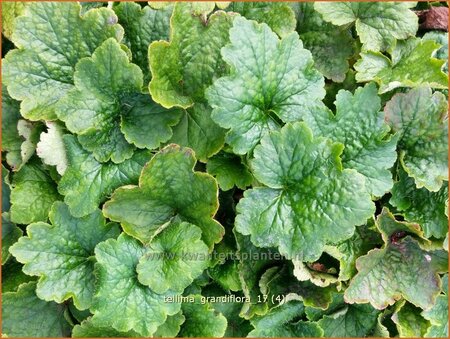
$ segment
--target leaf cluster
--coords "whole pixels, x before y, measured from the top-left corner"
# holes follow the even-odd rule
[[[38,2],[2,2],[2,315],[2,335],[13,337],[448,337],[448,74],[447,32],[420,27],[416,10],[440,5],[409,2],[148,2]]]

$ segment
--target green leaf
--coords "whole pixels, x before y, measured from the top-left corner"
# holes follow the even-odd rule
[[[232,146],[235,153],[243,154],[254,148],[259,142],[262,137],[270,131],[280,127],[280,121],[287,122],[299,120],[304,113],[322,105],[320,101],[325,95],[323,77],[313,67],[313,60],[310,52],[304,49],[297,33],[293,32],[280,41],[265,23],[261,25],[238,16],[230,30],[230,37],[231,43],[222,49],[222,57],[231,67],[231,75],[218,79],[207,91],[207,96],[209,103],[213,108],[212,119],[222,127],[230,129],[225,140]]]
[[[192,337],[196,338],[203,337],[213,337],[215,338],[224,336],[227,326],[227,319],[222,314],[217,312],[211,307],[210,303],[202,302],[200,295],[194,295],[194,303],[188,302],[182,304],[182,311],[186,319],[179,334],[179,337]]]
[[[410,177],[414,178],[417,188],[424,188],[437,193],[443,184],[443,180],[448,181],[448,134],[447,101],[445,96],[439,92],[432,93],[431,88],[417,88],[405,93],[397,93],[385,106],[385,119],[391,127],[393,131],[399,134],[398,149],[400,153],[399,158],[403,167]]]
[[[407,338],[418,337],[424,337],[427,330],[430,326],[430,322],[425,319],[420,315],[421,309],[405,301],[400,301],[396,306],[395,312],[392,316],[392,319],[396,326],[399,333],[399,337]]]
[[[22,268],[23,266],[19,263],[13,258],[9,259],[2,267],[2,282],[1,289],[2,293],[11,292],[16,292],[17,290],[22,284],[36,280],[36,278],[27,275],[23,273]],[[5,228],[5,223],[1,226]],[[3,255],[2,253],[2,258],[4,258]]]
[[[150,153],[147,151],[137,151],[132,158],[120,164],[108,163],[101,163],[97,162],[92,154],[84,150],[79,144],[74,136],[66,135],[63,138],[67,153],[68,163],[68,167],[63,176],[59,184],[58,189],[61,194],[65,195],[64,201],[69,207],[71,214],[76,217],[83,217],[95,211],[99,206],[115,189],[123,185],[137,183],[141,171],[144,165],[150,158]]]
[[[355,75],[355,79],[359,82],[369,82],[377,79],[377,83],[381,83],[380,82],[377,77],[378,73],[379,73],[385,69],[391,69],[392,64],[390,59],[381,52],[366,51],[361,53],[360,52],[361,58],[355,63],[354,68],[357,72]],[[389,91],[386,84],[381,89],[380,87],[380,92],[384,93]]]
[[[10,257],[9,248],[21,237],[23,233],[21,229],[11,222],[10,219],[9,213],[3,211],[2,216],[2,222],[1,227],[2,231],[1,252],[1,265],[4,265],[8,261]]]
[[[65,305],[59,305],[53,302],[46,302],[38,298],[35,294],[36,283],[30,282],[31,283],[22,284],[16,292],[7,292],[2,295],[2,335],[9,337],[50,337],[54,338],[61,337],[66,337],[70,335],[70,327],[66,320],[64,315],[65,309]]]
[[[140,337],[140,335],[134,331],[122,332],[118,331],[111,327],[105,327],[93,322],[92,318],[88,318],[73,328],[72,337],[77,338],[111,338],[116,337],[120,338],[131,337]],[[181,324],[185,321],[181,311],[172,316],[168,316],[166,322],[159,327],[152,337],[170,338],[174,337],[178,334]]]
[[[298,16],[297,26],[297,30],[304,45],[312,54],[316,68],[327,78],[335,82],[343,82],[349,67],[348,59],[354,54],[356,48],[355,43],[350,31],[347,27],[342,27],[338,28],[324,21],[319,13],[314,8],[314,3],[305,3],[300,4],[300,12]]]
[[[173,292],[169,291],[164,294],[158,294],[146,286],[140,284],[137,278],[136,267],[140,258],[145,254],[145,248],[136,240],[122,233],[117,240],[110,239],[96,246],[95,255],[98,262],[96,266],[97,284],[97,290],[91,310],[94,314],[92,321],[106,327],[112,327],[118,331],[125,332],[132,330],[143,336],[151,336],[161,324],[165,322],[168,315],[175,315],[180,309],[180,304],[167,302],[166,298],[173,297]]]
[[[119,19],[119,24],[126,30],[123,42],[131,49],[133,63],[137,64],[143,72],[144,76],[144,82],[147,84],[151,76],[149,69],[148,58],[148,47],[152,41],[165,40],[169,39],[170,19],[173,8],[171,5],[161,9],[153,9],[148,6],[142,8],[139,4],[131,2],[122,2],[113,8]]]
[[[156,337],[163,338],[172,338],[176,337],[180,330],[181,326],[185,321],[185,318],[181,311],[176,314],[171,316],[168,316],[166,322],[160,326],[159,326],[157,330],[154,334],[153,337],[158,338]]]
[[[194,224],[202,229],[202,239],[210,248],[223,237],[223,227],[213,218],[218,208],[218,188],[214,178],[207,174],[193,171],[196,160],[192,150],[174,145],[169,145],[153,157],[143,170],[139,180],[139,186],[126,186],[116,190],[109,201],[103,207],[104,214],[112,220],[120,222],[125,232],[145,243],[150,241],[159,231],[161,227],[170,222],[174,217],[178,217],[182,220]]]
[[[120,163],[128,159],[133,155],[134,145],[143,148],[157,148],[160,143],[168,140],[172,134],[169,126],[176,124],[182,113],[177,110],[166,111],[157,105],[146,95],[140,93],[143,83],[143,75],[139,67],[129,62],[127,54],[114,39],[107,39],[94,53],[91,58],[86,58],[77,63],[74,78],[76,87],[65,96],[57,106],[58,117],[65,122],[67,127],[71,132],[79,134],[78,139],[85,149],[94,153],[95,158],[102,163],[111,159],[114,163]]]
[[[74,301],[69,301],[68,304],[69,311],[70,315],[71,318],[72,316],[74,320],[80,323],[92,316],[92,315],[89,309],[84,310],[80,310],[76,308],[73,302]]]
[[[43,132],[40,136],[40,140],[37,144],[36,150],[36,154],[42,159],[43,163],[52,166],[56,166],[57,172],[62,176],[67,168],[67,157],[65,148],[63,140],[64,128],[58,123],[51,121],[46,122],[47,128],[47,132]]]
[[[442,294],[437,297],[436,302],[433,307],[429,310],[423,311],[421,314],[423,317],[431,322],[431,325],[428,329],[424,336],[427,337],[439,337],[444,338],[448,337],[448,308],[449,310],[448,301],[448,296]]]
[[[371,83],[362,88],[358,88],[353,95],[349,91],[341,90],[337,94],[335,103],[336,109],[335,115],[329,109],[312,112],[305,115],[305,119],[315,135],[328,137],[345,145],[342,155],[342,164],[344,168],[355,169],[366,177],[368,190],[375,196],[382,196],[392,188],[393,184],[392,174],[389,169],[394,165],[397,157],[396,150],[397,138],[388,135],[389,127],[384,121],[384,114],[381,110],[381,101],[377,94],[376,84]]]
[[[8,87],[9,94],[16,100],[23,100],[21,104],[21,112],[24,117],[31,120],[38,120],[42,119],[51,120],[55,119],[55,103],[73,87],[73,77],[75,65],[80,59],[91,55],[97,46],[107,39],[113,37],[120,41],[123,35],[123,29],[117,23],[117,18],[112,10],[105,8],[93,9],[80,16],[81,7],[78,3],[34,2],[26,6],[25,15],[21,16],[16,20],[12,40],[18,48],[9,52],[3,61],[3,80]]]
[[[365,303],[370,302],[376,309],[384,309],[402,297],[416,306],[425,309],[432,307],[440,290],[441,283],[435,265],[430,264],[433,253],[422,249],[417,241],[410,235],[415,234],[421,235],[419,225],[396,221],[393,215],[385,208],[377,219],[376,226],[383,236],[385,243],[384,248],[371,250],[367,255],[359,257],[355,264],[359,272],[351,281],[349,286],[345,292],[345,299],[347,303]]]
[[[156,293],[164,293],[169,290],[180,293],[198,277],[207,267],[209,263],[208,248],[201,239],[202,232],[200,228],[194,225],[184,222],[171,223],[148,244],[145,255],[140,259],[136,269],[138,274],[138,278],[139,282],[150,287]]]
[[[190,107],[196,102],[204,102],[204,90],[212,83],[214,78],[223,75],[226,71],[226,66],[220,56],[220,49],[229,41],[228,31],[236,14],[231,14],[220,11],[216,12],[207,18],[205,13],[196,13],[196,3],[176,3],[170,22],[171,29],[170,36],[170,41],[154,41],[149,48],[149,59],[152,78],[149,87],[150,93],[155,101],[165,107],[169,108],[175,106],[186,108]]]
[[[124,98],[121,110],[122,111],[121,122],[121,128],[126,140],[140,148],[154,149],[159,147],[161,143],[168,141],[172,136],[172,126],[176,125],[180,120],[183,114],[182,110],[176,109],[166,109],[155,103],[147,93],[135,93]]]
[[[446,73],[448,73],[448,33],[446,32],[432,31],[424,34],[425,35],[421,38],[424,40],[432,40],[442,46],[441,48],[436,51],[435,56],[438,59],[444,60],[445,62],[442,69]]]
[[[107,223],[99,210],[83,218],[74,218],[70,213],[67,206],[61,202],[56,202],[52,207],[49,216],[51,224],[41,223],[30,224],[27,228],[27,236],[20,239],[15,245],[11,247],[10,251],[19,262],[25,264],[23,270],[26,274],[39,276],[36,293],[40,299],[61,303],[72,297],[76,307],[81,310],[87,309],[91,306],[94,289],[94,249],[97,244],[107,239],[116,237],[120,234],[117,225]]]
[[[248,333],[253,329],[249,321],[239,316],[242,308],[242,303],[240,302],[230,300],[226,300],[226,302],[222,302],[221,298],[230,298],[234,296],[244,298],[240,293],[234,294],[225,294],[223,289],[214,284],[212,284],[202,289],[202,294],[207,298],[216,298],[213,300],[209,299],[211,305],[215,310],[223,315],[227,320],[227,328],[224,337],[229,338],[241,338],[246,337]]]
[[[91,320],[93,318],[88,318],[82,322],[78,325],[75,325],[72,331],[72,338],[117,338],[136,337],[140,335],[133,331],[123,332],[118,331],[111,327],[107,327],[99,326]]]
[[[211,118],[211,113],[212,109],[206,104],[196,103],[191,107],[183,110],[183,114],[178,124],[173,127],[173,135],[169,141],[170,142],[186,147],[192,148],[201,162],[206,162],[208,158],[217,153],[224,146],[225,130],[217,125]]]
[[[228,291],[238,291],[242,290],[242,287],[239,274],[239,262],[236,260],[226,260],[225,263],[217,265],[209,269],[208,272],[211,277],[223,290]]]
[[[208,173],[214,176],[218,182],[221,190],[226,191],[231,189],[235,186],[243,190],[252,184],[253,178],[245,164],[243,164],[242,159],[238,156],[234,155],[230,153],[222,152],[208,160],[206,169]]]
[[[399,171],[399,181],[396,182],[392,190],[392,196],[389,202],[405,215],[406,220],[420,224],[424,231],[425,238],[433,237],[441,239],[445,237],[448,231],[448,218],[445,213],[446,209],[446,203],[448,200],[448,186],[444,184],[438,192],[431,192],[424,188],[417,189],[413,179],[408,177],[404,171]]]
[[[17,16],[23,15],[26,6],[26,2],[16,1],[6,1],[1,3],[2,13],[2,33],[6,38],[11,39],[12,34],[14,30],[15,24],[15,20]]]
[[[27,224],[39,221],[47,221],[49,212],[51,207],[54,202],[61,199],[61,196],[58,194],[56,186],[49,173],[37,161],[33,161],[21,167],[23,168],[14,176],[12,184],[10,217],[12,222],[20,224]]]
[[[390,54],[391,54],[391,59],[378,52],[369,51],[361,53],[361,59],[353,66],[357,72],[356,77],[357,82],[374,81],[380,85],[379,93],[385,93],[399,87],[411,87],[428,86],[438,89],[447,89],[447,75],[441,70],[445,61],[437,59],[432,56],[441,46],[432,40],[423,40],[416,38],[412,38],[405,41],[397,42]]]
[[[290,34],[295,30],[296,20],[294,12],[288,3],[280,2],[233,2],[227,7],[227,11],[231,11],[239,13],[249,20],[254,20],[260,23],[265,23],[276,33],[282,38]]]
[[[248,337],[323,337],[323,331],[318,324],[312,322],[300,320],[295,322],[304,312],[304,308],[302,303],[298,301],[291,301],[273,308],[266,316],[259,316],[250,320],[255,329],[249,333]]]
[[[371,305],[364,304],[362,305],[345,305],[340,309],[324,316],[317,324],[324,330],[324,337],[333,337],[337,338],[352,337],[358,337],[360,338],[370,336],[372,331],[376,325],[379,311],[375,310]]]
[[[418,27],[418,16],[409,8],[413,8],[416,4],[415,2],[318,2],[313,5],[317,11],[322,14],[324,20],[332,23],[337,26],[349,25],[354,23],[359,37],[363,45],[363,49],[376,51],[388,49],[397,39],[405,39],[416,34]]]
[[[262,139],[261,145],[257,146],[254,152],[255,157],[251,163],[255,179],[267,186],[247,190],[237,206],[236,228],[240,233],[251,236],[252,241],[256,246],[263,247],[277,246],[282,255],[302,261],[314,261],[319,258],[326,244],[335,243],[349,238],[353,235],[356,225],[363,224],[374,211],[374,206],[365,187],[365,178],[355,171],[342,168],[340,156],[343,149],[342,144],[334,143],[327,139],[313,136],[311,130],[303,123],[288,124],[278,132],[273,132]]]

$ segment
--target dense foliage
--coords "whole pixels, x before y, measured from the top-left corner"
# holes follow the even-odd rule
[[[401,2],[354,2],[282,3],[256,2],[150,3],[3,2],[2,111],[2,333],[9,337],[360,337],[448,337],[448,193],[447,32],[429,16],[420,27],[418,16],[447,10],[446,4]]]

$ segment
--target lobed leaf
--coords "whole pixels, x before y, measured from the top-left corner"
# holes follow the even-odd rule
[[[113,191],[120,186],[138,182],[139,175],[144,165],[150,158],[150,153],[147,151],[137,151],[132,158],[120,164],[108,163],[99,163],[92,154],[84,150],[77,141],[75,137],[71,135],[64,135],[63,140],[66,148],[68,161],[68,167],[60,181],[58,187],[58,191],[65,196],[64,201],[69,207],[71,214],[76,217],[83,217],[93,212],[99,207],[100,203],[104,202]]]
[[[150,149],[158,147],[160,143],[168,140],[171,136],[170,126],[176,124],[181,114],[177,109],[169,111],[159,107],[146,95],[140,93],[143,83],[143,74],[138,66],[129,62],[127,54],[115,39],[108,39],[100,47],[96,49],[91,58],[86,58],[77,63],[74,76],[75,88],[69,91],[65,97],[61,99],[56,109],[59,119],[63,120],[70,131],[78,134],[78,140],[85,149],[93,153],[96,159],[100,162],[111,160],[115,163],[120,163],[132,157],[135,146]]]
[[[150,287],[154,291],[160,294],[170,290],[181,293],[188,286],[200,275],[209,264],[208,248],[201,239],[202,232],[200,228],[194,225],[184,222],[176,222],[170,224],[158,234],[152,240],[148,245],[145,254],[140,260],[136,268],[139,282]]]
[[[10,259],[10,254],[9,250],[12,245],[17,242],[18,239],[22,236],[23,232],[20,228],[10,221],[10,216],[8,212],[2,212],[2,228],[1,226],[2,231],[1,252],[1,265],[4,265]]]
[[[122,233],[117,239],[109,239],[96,246],[95,255],[98,262],[96,266],[97,281],[98,285],[91,310],[94,314],[92,321],[122,332],[134,331],[143,336],[150,336],[155,333],[158,327],[164,323],[169,315],[174,315],[180,311],[180,303],[167,302],[165,298],[173,297],[174,293],[170,291],[163,294],[158,294],[146,286],[140,284],[137,278],[136,267],[140,259],[145,253],[145,248],[136,240]]]
[[[173,10],[173,6],[168,6],[161,9],[154,9],[149,6],[145,6],[142,8],[139,4],[131,2],[119,2],[117,6],[113,7],[114,11],[118,17],[118,22],[124,29],[125,33],[123,42],[131,51],[133,63],[139,66],[143,72],[145,84],[149,81],[151,76],[149,69],[148,58],[148,46],[154,41],[169,39],[170,23],[170,19]]]
[[[304,311],[302,303],[297,301],[291,301],[273,308],[268,314],[263,317],[256,317],[250,321],[255,328],[249,333],[248,337],[323,337],[323,331],[317,323],[299,320],[300,321],[295,321]]]
[[[180,330],[179,337],[212,337],[219,338],[224,336],[227,326],[227,319],[220,313],[215,312],[209,303],[200,302],[200,296],[196,295],[194,298],[195,302],[192,303],[188,302],[182,304],[182,311],[186,319]]]
[[[418,38],[412,38],[402,42],[397,42],[390,52],[391,58],[387,57],[380,52],[368,51],[361,53],[361,59],[356,62],[354,66],[356,72],[356,80],[359,82],[374,81],[380,86],[379,93],[385,93],[400,87],[416,88],[422,86],[428,86],[438,89],[447,89],[447,76],[442,70],[445,61],[432,57],[441,46],[432,40],[422,40]]]
[[[151,241],[155,235],[175,218],[191,223],[201,228],[202,232],[202,239],[210,248],[223,237],[223,227],[213,219],[218,207],[218,189],[215,180],[207,174],[193,171],[196,160],[192,150],[175,145],[169,145],[154,156],[144,168],[139,179],[139,186],[125,186],[116,190],[109,201],[103,207],[104,214],[112,220],[120,222],[125,232],[145,243]]]
[[[365,50],[382,51],[386,50],[394,43],[396,39],[405,39],[416,34],[418,27],[418,19],[415,13],[411,10],[416,4],[416,2],[318,2],[313,5],[317,11],[322,14],[324,20],[338,26],[355,24],[356,30]]]
[[[261,145],[257,146],[254,153],[255,157],[251,164],[255,178],[266,186],[250,189],[244,193],[244,197],[237,206],[236,228],[240,233],[251,236],[252,241],[256,246],[263,247],[277,246],[282,255],[302,261],[314,261],[318,259],[327,243],[335,243],[349,238],[353,235],[356,225],[363,224],[374,211],[374,206],[365,187],[365,180],[357,171],[342,168],[340,156],[344,147],[327,139],[314,137],[310,129],[303,123],[287,124],[280,132],[273,132],[262,139]]]
[[[385,244],[383,248],[371,250],[367,255],[359,257],[355,264],[359,272],[351,281],[345,292],[345,299],[347,303],[365,303],[370,302],[372,306],[378,309],[384,309],[402,297],[416,306],[429,310],[433,305],[440,290],[441,281],[437,273],[439,269],[432,265],[433,253],[422,249],[417,241],[411,235],[416,234],[421,235],[419,225],[396,221],[393,215],[385,208],[377,219],[377,227],[382,234]]]
[[[22,167],[20,171],[15,175],[12,182],[11,199],[11,204],[10,217],[12,222],[20,224],[28,224],[39,221],[47,221],[49,212],[54,202],[61,199],[54,182],[50,175],[40,163],[36,161],[32,161]]]
[[[448,123],[447,100],[443,94],[439,92],[432,93],[431,88],[424,87],[413,89],[406,93],[398,93],[387,103],[384,109],[385,113],[385,119],[394,131],[399,134],[398,149],[400,154],[399,158],[403,168],[415,182],[418,189],[424,187],[429,190],[435,192],[439,191],[444,181],[448,181]]]
[[[282,38],[295,31],[296,21],[294,12],[288,3],[278,2],[231,2],[229,6],[227,6],[226,10],[236,12],[248,19],[267,24],[276,34]]]
[[[230,30],[230,44],[222,49],[222,58],[231,66],[231,75],[217,79],[207,91],[206,96],[209,103],[213,108],[212,119],[222,127],[229,129],[226,140],[237,154],[244,154],[253,149],[259,142],[261,138],[272,130],[278,130],[281,122],[289,122],[298,120],[304,113],[321,105],[320,101],[325,95],[323,78],[313,67],[313,62],[310,52],[304,49],[297,33],[293,32],[280,41],[275,33],[265,24],[261,24],[239,17],[234,20],[233,26]]]
[[[11,337],[65,337],[69,335],[71,328],[64,315],[65,310],[65,306],[57,304],[53,302],[46,302],[38,298],[35,293],[36,283],[30,282],[25,284],[20,285],[17,292],[7,292],[2,295],[2,334]]]
[[[377,87],[372,83],[357,89],[353,96],[349,91],[341,90],[337,94],[335,103],[336,109],[336,115],[327,109],[307,113],[304,118],[315,135],[328,137],[334,141],[345,145],[342,155],[342,163],[344,167],[354,169],[365,176],[369,192],[376,196],[382,196],[392,188],[393,181],[390,169],[395,163],[397,156],[396,152],[397,138],[388,135],[389,127],[384,120],[384,114],[381,110],[381,101],[377,94]]]
[[[448,231],[448,218],[446,215],[446,205],[448,201],[448,189],[447,185],[443,186],[438,192],[431,192],[424,188],[417,189],[413,179],[408,177],[404,171],[399,171],[399,179],[395,184],[392,190],[392,196],[389,202],[405,215],[406,220],[420,224],[423,229],[426,238],[434,237],[440,239],[445,238]]]
[[[323,20],[321,15],[318,11],[314,9],[314,3],[306,3],[300,3],[299,13],[297,19],[297,28],[300,38],[303,42],[306,49],[310,51],[313,57],[315,66],[325,77],[336,82],[343,82],[349,67],[348,59],[355,53],[356,48],[356,44],[348,27],[337,27]]]
[[[197,10],[198,3],[179,3],[175,4],[170,23],[171,28],[170,41],[156,41],[151,44],[148,51],[152,79],[149,86],[150,93],[155,101],[165,107],[170,108],[174,106],[185,108],[191,107],[195,102],[204,102],[204,91],[212,82],[215,77],[223,75],[226,71],[226,67],[220,56],[220,49],[229,41],[228,32],[235,16],[221,11],[216,12],[208,18],[202,12]],[[203,4],[207,7],[212,4]]]
[[[39,298],[48,301],[55,301],[60,303],[72,297],[75,305],[80,310],[88,309],[91,305],[95,288],[94,265],[94,249],[97,244],[107,239],[117,237],[120,233],[116,224],[107,223],[99,210],[83,218],[75,218],[71,215],[67,206],[61,202],[56,202],[52,207],[49,214],[50,224],[40,222],[31,224],[27,228],[27,236],[21,238],[10,249],[11,254],[20,262],[24,264],[23,270],[26,274],[40,277],[37,286],[36,293]]]
[[[47,128],[47,132],[43,132],[40,136],[40,140],[36,146],[36,154],[42,159],[43,163],[48,165],[55,166],[57,171],[62,176],[67,168],[67,157],[65,148],[63,140],[64,128],[59,124],[55,122],[49,121],[46,122]]]
[[[215,177],[220,187],[223,191],[227,191],[231,189],[235,186],[241,189],[244,189],[252,184],[253,178],[249,170],[240,157],[230,153],[222,152],[209,159],[206,166],[207,172]]]
[[[82,58],[90,56],[101,43],[109,38],[113,38],[120,42],[123,35],[123,28],[117,24],[117,17],[112,10],[105,8],[92,9],[81,16],[81,5],[77,3],[35,2],[26,6],[24,15],[17,18],[11,39],[18,48],[9,52],[3,60],[3,80],[7,86],[10,94],[15,100],[21,100],[21,114],[26,118],[32,120],[52,120],[56,119],[55,110],[55,105],[73,86],[73,78],[75,65]]]
[[[208,158],[220,151],[224,144],[225,134],[225,130],[216,124],[211,118],[211,113],[212,109],[206,104],[196,103],[194,106],[184,109],[179,123],[173,127],[173,134],[169,141],[170,143],[174,143],[186,147],[192,148],[199,160],[203,162],[207,162]]]

